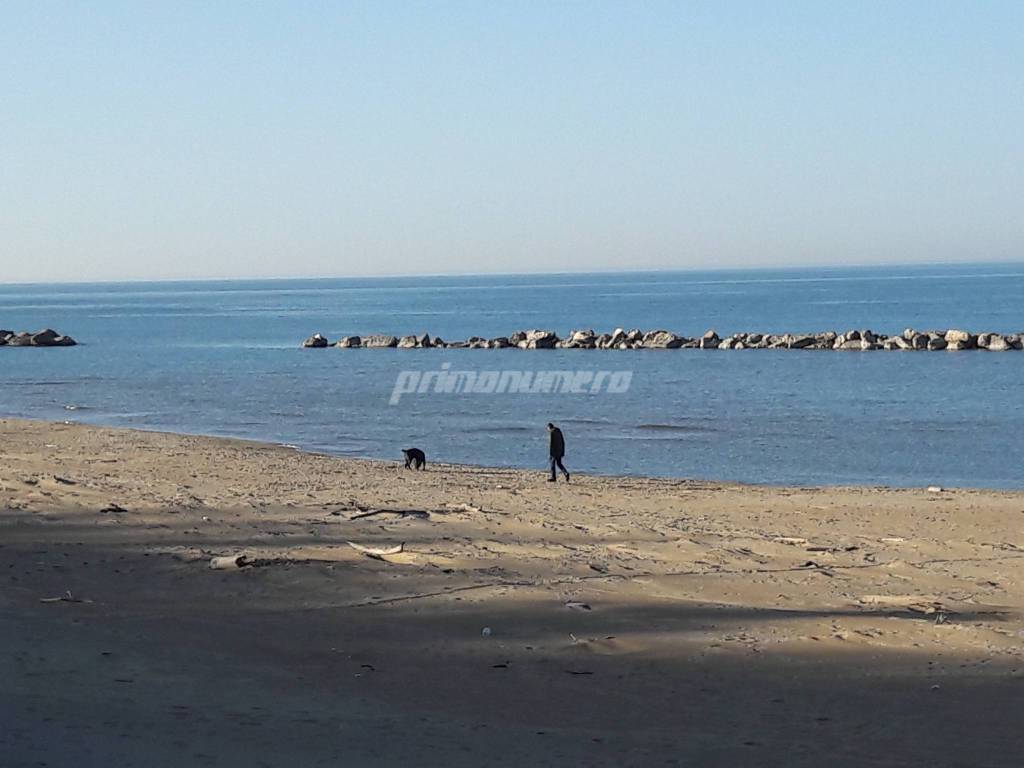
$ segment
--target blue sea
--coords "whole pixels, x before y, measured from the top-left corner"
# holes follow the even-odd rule
[[[1024,488],[1024,353],[934,352],[669,351],[300,349],[300,341],[317,331],[333,339],[350,334],[427,332],[451,340],[543,327],[565,335],[570,329],[663,328],[691,336],[705,331],[808,332],[867,328],[888,333],[917,328],[1024,331],[1024,264],[734,271],[0,286],[0,327],[17,330],[52,327],[80,341],[73,349],[0,348],[0,415],[257,439],[333,454],[398,460],[401,447],[422,447],[428,460],[545,469],[548,420],[558,423],[567,436],[567,466],[573,471],[809,485],[848,484]],[[445,362],[454,370],[630,370],[633,378],[626,393],[409,394],[388,404],[401,371],[437,372]]]

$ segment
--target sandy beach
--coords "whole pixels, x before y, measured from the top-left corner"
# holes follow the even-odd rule
[[[1019,766],[1024,749],[1024,493],[942,489],[786,488],[575,475],[571,484],[545,482],[544,472],[438,465],[413,473],[396,462],[344,460],[247,442],[4,419],[0,424],[0,761],[4,766],[674,765],[783,766]]]

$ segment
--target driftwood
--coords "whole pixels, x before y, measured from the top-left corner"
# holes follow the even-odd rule
[[[429,510],[413,509],[383,508],[363,511],[348,518],[351,521],[362,519],[381,514],[394,514],[403,517],[415,517],[423,519],[429,518],[431,514]]]
[[[404,542],[398,545],[391,547],[369,547],[350,541],[345,542],[351,547],[362,554],[373,559],[382,560],[387,556],[392,555],[396,555],[404,552]]]
[[[251,557],[243,555],[213,556],[209,562],[212,570],[234,570],[275,566],[283,566],[287,567],[293,565],[322,563],[331,564],[334,560],[311,558],[302,558],[298,559],[286,557]]]
[[[427,519],[436,514],[441,515],[453,512],[483,513],[484,511],[481,507],[468,503],[449,502],[442,508],[436,508],[431,510],[407,508],[375,508],[355,507],[359,510],[358,514],[350,516],[348,520],[353,521],[363,519],[382,514],[392,514],[401,517],[413,517],[423,519]],[[341,514],[333,510],[330,514],[335,515]]]
[[[931,614],[938,612],[946,614],[955,613],[951,608],[945,606],[936,596],[924,595],[908,595],[898,596],[876,595],[864,595],[857,599],[860,604],[897,609],[901,608],[918,613]]]
[[[60,602],[75,603],[92,603],[92,600],[77,598],[73,596],[71,590],[68,590],[64,595],[55,597],[40,598],[40,603],[56,603]]]
[[[483,508],[467,503],[448,503],[445,505],[448,510],[457,511],[462,511],[474,513],[483,513]]]
[[[241,555],[215,556],[210,561],[210,568],[214,570],[233,570],[241,568],[251,564],[245,554]]]
[[[808,540],[806,538],[798,537],[792,537],[784,536],[775,538],[773,542],[790,545],[804,545],[808,544]]]

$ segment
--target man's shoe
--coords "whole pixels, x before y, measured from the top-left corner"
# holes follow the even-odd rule
[[[570,481],[570,475],[567,471],[567,473],[565,473],[565,481],[568,482]]]
[[[556,482],[556,478],[555,477],[551,477],[546,480],[549,482]]]

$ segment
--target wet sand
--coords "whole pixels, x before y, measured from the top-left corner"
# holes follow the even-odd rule
[[[545,473],[432,464],[421,474],[388,462],[343,460],[246,442],[4,419],[0,426],[0,753],[3,766],[671,765],[844,766],[1019,766],[1024,752],[1024,492],[780,488],[683,481],[574,476],[571,485],[545,483]],[[243,568],[212,569],[212,558],[244,556]]]

